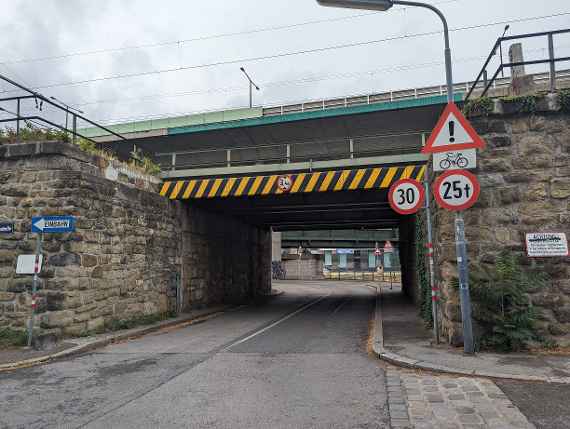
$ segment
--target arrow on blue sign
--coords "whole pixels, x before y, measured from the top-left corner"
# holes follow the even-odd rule
[[[45,216],[41,217],[32,217],[32,232],[39,233],[62,233],[71,232],[75,231],[75,218],[72,216]]]

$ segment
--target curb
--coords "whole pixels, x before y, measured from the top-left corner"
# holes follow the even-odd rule
[[[375,316],[374,335],[372,347],[375,354],[379,359],[400,367],[412,369],[418,369],[447,374],[495,379],[535,382],[566,384],[570,384],[570,377],[558,377],[538,376],[510,374],[489,371],[473,370],[468,370],[429,363],[424,361],[412,359],[387,350],[384,347],[383,324],[381,310],[382,301],[381,298],[382,293],[381,286],[376,288],[376,297]]]
[[[116,342],[140,337],[160,330],[166,328],[182,327],[205,321],[218,316],[231,309],[231,306],[216,308],[198,315],[191,315],[183,318],[162,322],[147,327],[137,328],[124,332],[98,339],[82,344],[77,345],[68,349],[55,353],[43,356],[0,365],[0,373],[34,366],[45,363],[49,361],[82,353],[106,346]]]

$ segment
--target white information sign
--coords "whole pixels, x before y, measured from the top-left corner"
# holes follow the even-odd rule
[[[462,151],[434,153],[433,156],[433,170],[436,172],[457,170],[466,169],[475,169],[477,166],[477,153],[476,149],[467,149]]]
[[[34,270],[36,255],[19,255],[17,261],[16,274],[34,274]],[[42,264],[43,260],[43,256],[41,254],[39,257],[39,271],[41,271]]]
[[[527,255],[530,257],[560,257],[569,256],[569,251],[567,237],[565,233],[527,233],[526,238]]]

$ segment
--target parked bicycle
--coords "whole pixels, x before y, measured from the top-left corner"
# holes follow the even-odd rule
[[[447,170],[453,166],[456,166],[462,169],[467,167],[469,163],[468,158],[464,157],[462,153],[447,153],[445,158],[440,162],[440,166],[443,170]]]
[[[277,261],[273,261],[272,264],[272,279],[279,280],[285,280],[286,276],[286,271],[282,262]]]

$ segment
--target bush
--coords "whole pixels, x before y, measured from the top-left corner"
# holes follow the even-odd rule
[[[570,90],[566,89],[562,90],[560,90],[558,94],[559,99],[560,107],[563,112],[570,112]]]
[[[536,313],[528,294],[532,290],[544,287],[548,284],[548,278],[546,274],[539,272],[527,272],[522,269],[517,259],[513,254],[503,253],[499,257],[492,271],[487,275],[480,273],[474,273],[471,277],[471,293],[474,301],[473,316],[481,328],[480,347],[501,351],[517,351],[527,348],[529,342],[539,340],[535,327]]]
[[[487,116],[493,112],[494,104],[493,99],[486,97],[482,97],[474,100],[470,100],[463,106],[463,111],[466,116],[478,115]]]
[[[0,348],[17,347],[21,347],[27,345],[27,334],[25,331],[4,327],[6,328],[0,328]]]
[[[0,129],[0,143],[12,143],[32,141],[69,141],[69,137],[68,134],[62,131],[48,128],[42,128],[35,126],[29,122],[25,122],[25,125],[20,130],[19,136],[17,137],[15,128],[6,128]]]

